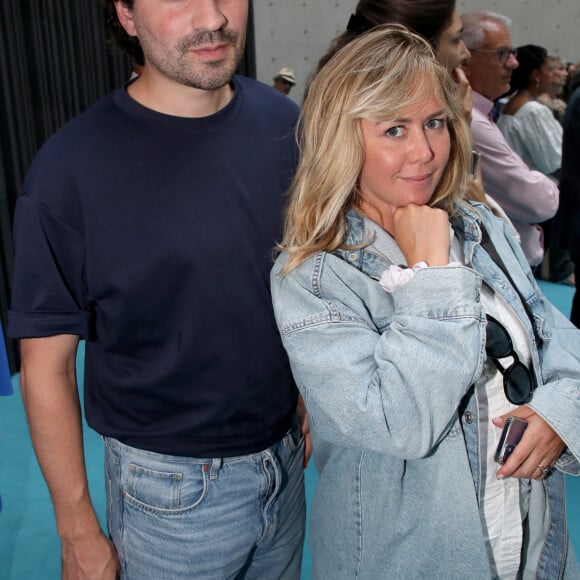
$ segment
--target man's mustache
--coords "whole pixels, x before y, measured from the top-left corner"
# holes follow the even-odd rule
[[[187,51],[202,46],[221,44],[230,44],[235,47],[237,47],[239,42],[239,35],[228,31],[220,29],[216,31],[202,31],[196,32],[181,39],[179,43],[179,48],[183,51]]]

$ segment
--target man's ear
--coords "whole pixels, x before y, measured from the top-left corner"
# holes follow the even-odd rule
[[[114,0],[117,16],[120,23],[123,27],[129,36],[138,36],[134,25],[132,11],[122,0]]]

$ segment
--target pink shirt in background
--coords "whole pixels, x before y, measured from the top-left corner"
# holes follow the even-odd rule
[[[471,126],[475,150],[480,151],[482,174],[485,191],[495,199],[510,218],[520,235],[523,250],[531,266],[536,266],[541,262],[543,255],[543,237],[541,228],[535,224],[546,220],[554,216],[558,208],[559,192],[557,185],[550,179],[538,171],[531,170],[509,146],[496,124],[491,120],[489,115],[493,107],[493,102],[473,91],[473,110]]]

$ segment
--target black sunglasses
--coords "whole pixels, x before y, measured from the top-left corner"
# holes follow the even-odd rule
[[[492,360],[503,376],[504,392],[507,399],[515,405],[522,405],[530,400],[533,392],[537,387],[535,376],[520,360],[513,348],[513,344],[510,336],[504,326],[491,316],[487,314],[486,341],[486,353]],[[504,368],[497,359],[513,357],[514,361],[509,367]]]

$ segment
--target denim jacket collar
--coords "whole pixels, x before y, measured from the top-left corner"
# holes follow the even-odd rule
[[[332,253],[349,263],[372,278],[378,280],[385,269],[394,264],[403,266],[407,265],[403,254],[394,239],[388,234],[382,237],[378,243],[376,233],[364,217],[355,210],[349,210],[346,215],[346,235],[345,248],[336,250]]]
[[[351,209],[346,213],[346,231],[345,248],[335,250],[333,253],[374,279],[379,279],[384,270],[391,265],[408,266],[405,257],[393,237],[388,234],[377,241],[376,233],[367,219],[355,210]],[[456,206],[456,213],[450,218],[456,232],[460,236],[468,263],[471,263],[475,245],[481,242],[481,220],[476,211],[466,205]]]

